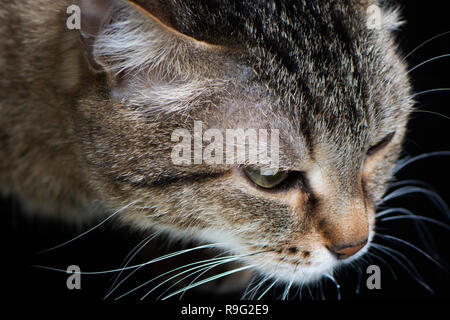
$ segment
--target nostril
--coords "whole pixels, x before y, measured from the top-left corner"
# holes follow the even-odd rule
[[[330,247],[326,247],[340,260],[348,258],[352,256],[362,249],[367,243],[367,240],[364,241],[357,244],[349,244],[341,246]]]

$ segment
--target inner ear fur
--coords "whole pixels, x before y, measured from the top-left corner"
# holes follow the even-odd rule
[[[149,73],[158,73],[164,77],[185,75],[191,67],[193,57],[201,57],[222,48],[195,39],[180,32],[172,27],[159,7],[155,5],[148,5],[144,8],[134,1],[124,0],[79,0],[81,12],[81,36],[88,60],[93,67],[97,69],[101,68],[109,72],[114,77],[125,74],[135,74],[145,70]],[[161,20],[156,14],[163,17]]]

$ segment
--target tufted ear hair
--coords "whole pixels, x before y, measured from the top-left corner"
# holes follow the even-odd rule
[[[79,0],[81,12],[81,34],[86,55],[91,66],[98,70],[107,71],[116,95],[123,96],[132,84],[136,90],[137,82],[147,81],[152,84],[173,83],[183,80],[185,84],[195,76],[193,71],[197,65],[201,65],[199,60],[218,51],[219,47],[195,39],[179,32],[161,20],[151,12],[132,1],[124,0]],[[188,89],[184,88],[185,93]]]
[[[364,16],[366,21],[366,25],[368,29],[381,30],[396,30],[405,23],[402,21],[399,9],[397,6],[391,6],[389,2],[377,0],[353,0],[349,3],[352,3],[355,9],[359,11]]]
[[[79,0],[79,4],[81,11],[81,29],[80,31],[86,55],[92,67],[98,69],[99,66],[96,62],[93,54],[95,41],[103,29],[111,22],[114,6],[114,1],[108,0]]]

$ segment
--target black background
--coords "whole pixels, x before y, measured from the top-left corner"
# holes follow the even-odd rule
[[[11,301],[19,301],[23,303],[40,301],[63,302],[83,301],[100,303],[110,285],[110,275],[87,276],[82,278],[82,290],[69,291],[66,287],[67,274],[33,268],[33,264],[64,268],[72,264],[79,265],[83,271],[105,270],[118,267],[127,253],[141,240],[141,234],[131,231],[126,227],[118,227],[112,223],[108,223],[69,245],[42,255],[32,255],[38,251],[48,248],[72,238],[89,227],[76,228],[57,221],[43,221],[23,216],[20,212],[20,205],[13,199],[2,199],[0,203],[1,219],[0,231],[2,238],[0,249],[2,260],[1,287]],[[399,250],[413,263],[424,280],[433,289],[434,295],[428,292],[392,258],[382,254],[382,258],[388,263],[396,275],[396,280],[387,265],[376,259],[372,259],[382,270],[382,290],[367,290],[365,284],[366,277],[365,268],[370,262],[361,264],[362,275],[359,295],[355,293],[358,281],[356,272],[349,269],[339,273],[336,280],[340,283],[342,299],[372,300],[425,299],[446,299],[450,297],[448,288],[450,284],[448,272],[437,267],[420,253],[404,245],[386,242],[376,237],[375,241]],[[412,156],[430,152],[450,150],[449,136],[450,92],[439,92],[420,95],[412,118],[404,155]],[[402,1],[403,15],[407,22],[399,34],[402,51],[406,54],[425,41],[443,32],[450,31],[450,21],[444,1]],[[420,180],[427,183],[446,203],[450,199],[448,169],[450,157],[440,156],[421,160],[407,167],[398,174],[398,180]],[[444,58],[424,65],[411,73],[416,92],[437,88],[450,88],[450,58]],[[412,194],[388,203],[388,207],[404,207],[418,214],[436,219],[448,223],[448,216],[434,205],[426,195]],[[414,223],[406,220],[379,223],[380,232],[404,239],[429,252],[417,234]],[[414,66],[432,57],[450,53],[450,33],[425,45],[408,58],[409,65]],[[448,247],[449,233],[443,228],[427,223],[434,242],[430,255],[438,254],[445,270],[447,270],[450,256]],[[336,289],[330,281],[323,281],[323,294],[326,300],[336,300]],[[305,289],[302,294],[304,300],[322,299],[320,290],[312,288],[312,295]],[[282,293],[280,288],[268,293],[267,298],[276,298]],[[147,280],[148,276],[143,272],[136,274],[137,282]],[[298,299],[293,288],[291,298]]]

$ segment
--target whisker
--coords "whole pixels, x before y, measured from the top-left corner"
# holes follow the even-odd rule
[[[408,187],[403,187],[395,190],[388,194],[384,197],[382,198],[381,203],[383,203],[386,201],[400,197],[409,194],[413,193],[417,193],[424,194],[437,199],[444,204],[441,206],[446,209],[443,211],[448,211],[448,209],[445,203],[436,192],[424,188],[413,186],[406,186]]]
[[[377,235],[381,237],[382,238],[387,239],[401,243],[415,250],[421,254],[440,268],[444,271],[446,271],[446,270],[441,264],[428,254],[416,246],[407,241],[404,240],[399,238],[384,234],[377,233]]]
[[[431,157],[444,156],[450,156],[450,151],[438,151],[436,152],[432,152],[426,153],[410,158],[404,159],[399,161],[395,169],[394,170],[394,174],[396,174],[401,170],[410,164],[415,162],[419,160],[426,159]]]
[[[419,64],[407,71],[407,75],[408,74],[412,72],[418,68],[426,64],[436,60],[441,59],[448,57],[450,57],[450,54],[446,54],[431,58]]]
[[[380,249],[380,247],[384,249],[386,254],[387,253],[390,252],[391,254],[387,256],[389,256],[394,259],[395,257],[394,253],[395,254],[400,257],[408,264],[412,271],[416,272],[416,276],[423,280],[414,264],[408,259],[408,257],[399,251],[384,245],[380,244],[375,244],[377,245],[373,247],[376,249]],[[396,259],[395,259],[398,263],[400,261]]]
[[[320,299],[323,301],[327,300],[326,299],[325,294],[324,296],[323,285],[323,281],[321,278],[317,283],[318,291],[319,289]]]
[[[163,256],[156,258],[144,263],[138,264],[131,266],[114,269],[101,271],[91,272],[80,272],[80,274],[89,275],[95,275],[111,273],[118,272],[122,270],[127,270],[132,269],[151,264],[157,262],[165,260],[182,254],[193,251],[208,248],[212,248],[217,247],[223,245],[223,243],[218,243],[214,244],[209,244],[198,246],[198,247],[181,250],[174,253],[167,254]],[[45,266],[36,265],[32,267],[67,273],[67,270],[49,267]]]
[[[430,184],[423,181],[411,179],[409,180],[402,180],[390,183],[388,186],[389,191],[390,189],[406,185],[409,186],[415,185],[423,187],[433,191],[435,191],[433,186]]]
[[[257,265],[252,265],[250,266],[246,266],[222,273],[218,275],[212,276],[208,278],[189,285],[181,289],[176,291],[162,299],[163,300],[167,299],[181,292],[185,293],[184,292],[190,289],[203,284],[226,276],[233,273],[242,271],[253,267]],[[239,255],[233,256],[237,259],[238,259],[259,254],[273,251],[272,249],[256,252]]]
[[[261,277],[260,275],[253,275],[250,280],[247,284],[245,288],[243,293],[242,294],[240,300],[246,300],[246,296],[250,293],[254,291],[253,290],[257,285],[260,282],[257,282],[257,279]],[[250,289],[251,287],[252,289]],[[253,288],[252,287],[253,285]]]
[[[183,280],[193,275],[198,272],[203,271],[191,281],[189,285],[190,285],[196,281],[204,274],[210,270],[221,264],[235,261],[237,260],[231,260],[233,261],[228,261],[219,263],[216,265],[211,266],[196,272],[185,277],[178,281],[172,285],[161,294],[157,299],[158,300],[160,299],[162,295],[163,295],[169,290],[177,284]],[[185,291],[180,295],[179,300],[181,300],[186,291]],[[239,256],[235,256],[237,259],[242,257]],[[245,254],[244,257],[246,256]]]
[[[185,291],[201,285],[211,281],[213,281],[226,276],[232,274],[246,270],[258,266],[256,265],[248,265],[221,273],[218,275],[212,276],[203,280],[199,281],[184,288],[177,290],[174,292],[162,298],[162,300],[166,300],[173,296]]]
[[[431,89],[423,91],[413,94],[413,97],[416,97],[421,95],[430,94],[428,93],[443,92],[450,91],[450,88],[434,88],[436,89]]]
[[[271,280],[273,278],[269,275],[264,275],[257,285],[255,285],[253,289],[249,292],[249,298],[250,300],[254,300],[259,291],[267,281]],[[269,263],[268,261],[261,266],[259,267],[263,267],[265,265]]]
[[[372,261],[369,254],[364,254],[366,255],[362,256],[357,260],[350,262],[349,266],[353,272],[357,273],[356,274],[355,293],[355,295],[359,295],[360,291],[362,272],[362,266],[365,265],[369,265],[374,264],[370,262]]]
[[[428,250],[432,250],[434,246],[434,242],[432,237],[428,229],[420,219],[413,219],[413,222],[416,229],[421,240]],[[380,222],[392,220],[386,218],[380,219],[380,218],[392,213],[399,213],[404,214],[408,216],[413,217],[417,216],[409,210],[402,208],[390,208],[392,209],[385,210],[379,213],[374,217]],[[399,217],[401,216],[396,216]]]
[[[151,241],[162,233],[162,231],[158,231],[154,233],[153,233],[146,237],[141,241],[128,253],[124,259],[124,260],[120,266],[125,266],[134,258],[136,254],[138,254],[140,250],[144,247]]]
[[[249,294],[249,293],[253,292],[253,289],[260,283],[261,282],[256,280],[262,276],[258,275],[253,275],[250,280],[247,284],[241,296],[240,300],[246,300],[246,298]],[[266,277],[261,277],[264,278]],[[253,288],[252,287],[253,285]]]
[[[403,62],[415,52],[422,47],[428,43],[432,41],[445,35],[450,34],[450,31],[446,31],[446,32],[441,33],[425,41],[414,49],[403,58],[402,61]]]
[[[411,262],[402,254],[396,250],[390,248],[383,245],[379,244],[372,243],[372,247],[377,250],[386,254],[398,263],[414,280],[432,294],[434,294],[434,291],[425,283],[423,279],[420,275],[417,270]],[[410,269],[401,261],[395,255],[394,257],[394,253],[402,257],[405,261],[412,268]],[[389,254],[385,250],[386,250],[393,253]]]
[[[408,210],[403,208],[391,208],[389,209],[388,209],[378,212],[375,216],[377,220],[380,218],[393,213],[403,213],[409,215],[415,215],[415,214]]]
[[[307,289],[309,294],[312,300],[313,298],[314,300],[314,297],[311,290],[310,285],[307,285]]]
[[[139,266],[139,267],[133,270],[117,284],[114,288],[110,289],[108,293],[107,293],[103,299],[104,300],[105,300],[121,286],[122,284],[123,283],[135,273],[140,270],[143,266]]]
[[[332,275],[328,274],[325,275],[325,276],[332,281],[335,285],[337,293],[337,300],[341,300],[341,295],[340,286],[336,280]]]
[[[448,120],[450,120],[450,117],[446,116],[446,115],[436,112],[427,110],[419,109],[415,109],[417,110],[413,110],[412,112],[417,113],[426,113],[436,115],[444,118]]]
[[[141,288],[158,279],[164,276],[179,270],[181,270],[187,267],[204,263],[215,263],[215,262],[230,258],[232,256],[227,256],[229,257],[222,257],[210,259],[208,259],[201,261],[190,263],[186,265],[181,266],[168,271],[155,277],[136,287],[123,294],[115,299],[116,300],[120,299],[125,296]],[[206,264],[199,266],[199,268],[205,266]],[[180,275],[182,274],[177,274]]]
[[[429,222],[439,226],[448,230],[450,230],[450,226],[437,220],[430,218],[427,217],[414,215],[415,216],[396,216],[384,218],[379,220],[380,221],[385,221],[400,220],[404,219],[419,220]]]
[[[303,286],[303,282],[301,282],[300,285],[297,285],[297,288],[296,292],[294,296],[294,298],[298,296],[298,300],[302,300],[302,294]]]
[[[119,266],[122,267],[126,267],[139,252],[151,241],[161,233],[161,231],[159,231],[153,234],[152,234],[144,239],[136,246],[135,246],[125,258],[123,263]],[[115,278],[107,294],[104,298],[105,299],[114,291],[115,291],[114,287],[123,272],[123,270],[122,270],[113,278]],[[127,279],[133,274],[141,268],[142,267],[139,267],[134,270],[124,279]]]
[[[250,290],[245,294],[244,294],[242,298],[244,298],[247,294],[249,298],[250,299],[254,299],[254,298],[258,291],[270,278],[269,276],[264,276],[261,281],[260,281]]]
[[[190,285],[194,282],[200,277],[208,271],[220,265],[236,261],[239,259],[236,257],[232,257],[232,258],[217,262],[205,264],[200,266],[196,267],[190,269],[177,274],[167,279],[156,286],[146,293],[141,299],[142,301],[146,297],[152,292],[162,285],[184,274],[192,271],[196,269],[199,269],[185,276],[179,280],[174,283],[170,286],[158,296],[156,300],[158,300],[168,291],[182,281],[198,273],[201,273],[188,285]],[[184,291],[180,297],[181,300],[181,296],[187,291]]]
[[[114,217],[124,210],[126,209],[143,199],[139,199],[132,202],[116,211],[96,225],[88,230],[73,238],[58,245],[38,252],[33,254],[33,255],[37,255],[41,254],[57,249],[70,243],[76,240],[98,228]]]
[[[446,216],[447,219],[450,219],[450,213],[448,208],[445,202],[437,193],[423,188],[417,187],[403,187],[392,192],[387,195],[381,199],[380,204],[384,203],[390,200],[401,197],[405,195],[416,193],[422,194],[428,196],[428,199],[432,201]]]
[[[257,300],[261,300],[266,293],[271,289],[275,286],[274,285],[278,282],[278,279],[275,279],[266,289],[257,299]]]
[[[368,252],[369,255],[379,260],[387,266],[391,273],[394,279],[394,280],[398,280],[397,274],[394,271],[392,267],[386,260],[372,252]]]
[[[357,273],[357,278],[355,292],[356,295],[359,295],[360,291],[361,284],[362,270],[358,268],[355,268],[355,269]]]
[[[285,289],[281,298],[281,300],[286,300],[287,297],[289,293],[289,291],[293,283],[294,279],[293,279],[288,283],[290,284],[287,284]]]

